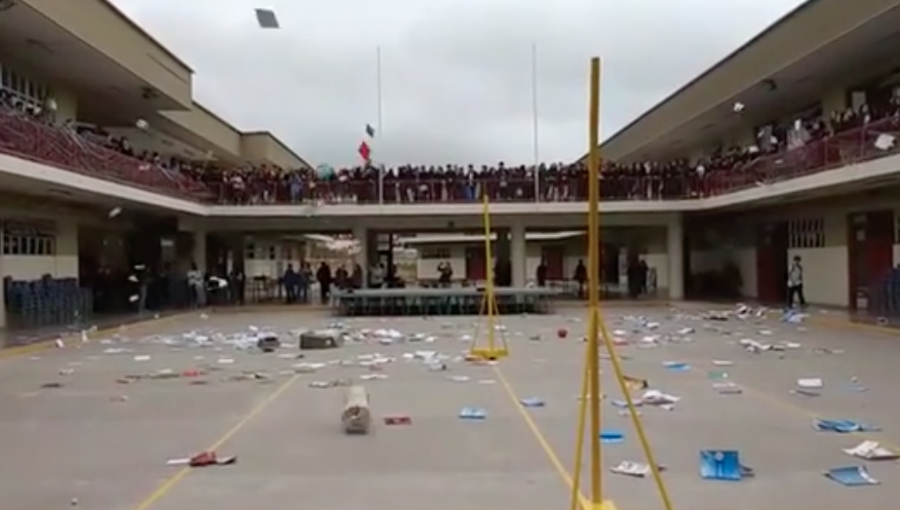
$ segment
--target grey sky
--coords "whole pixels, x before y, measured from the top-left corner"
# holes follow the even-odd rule
[[[603,93],[603,131],[609,135],[801,2],[797,0],[634,0],[626,1],[569,0],[554,2],[531,0],[328,0],[269,0],[262,6],[240,0],[113,0],[118,5],[196,69],[195,98],[242,129],[270,129],[313,163],[357,164],[356,148],[363,139],[365,124],[377,125],[376,48],[381,47],[383,130],[373,146],[375,159],[389,164],[530,163],[533,159],[532,44],[537,44],[537,76],[540,160],[569,162],[586,152],[586,112],[589,57],[596,55],[604,58]],[[273,8],[278,14],[281,30],[261,30],[256,26],[254,7]]]

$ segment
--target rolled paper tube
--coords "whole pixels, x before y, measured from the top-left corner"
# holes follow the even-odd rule
[[[351,434],[366,434],[369,430],[371,422],[371,415],[369,407],[369,397],[366,389],[362,386],[351,386],[346,389],[345,396],[344,406],[341,419],[346,433]]]

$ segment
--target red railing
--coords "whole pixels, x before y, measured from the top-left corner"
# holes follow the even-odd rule
[[[242,186],[235,186],[232,181],[201,182],[124,155],[83,138],[66,129],[53,127],[16,112],[0,111],[0,151],[83,174],[192,200],[234,204],[258,205],[296,203],[377,203],[382,200],[390,204],[425,203],[463,203],[476,201],[486,192],[494,202],[583,201],[587,194],[587,181],[585,172],[563,172],[542,176],[537,189],[533,177],[518,175],[502,176],[480,176],[472,181],[463,177],[399,178],[387,177],[380,186],[377,177],[295,181],[246,175]],[[684,200],[726,194],[762,184],[777,182],[898,153],[900,149],[895,143],[888,147],[875,142],[900,136],[900,119],[893,117],[806,144],[800,148],[766,156],[729,168],[709,168],[702,172],[692,168],[668,169],[652,173],[640,171],[604,171],[601,176],[601,195],[604,200]]]
[[[68,129],[51,126],[17,111],[0,110],[0,148],[3,152],[44,164],[54,166],[78,173],[156,192],[178,196],[183,198],[200,199],[208,192],[203,185],[175,173],[167,172],[157,166],[130,157],[85,139]]]
[[[900,153],[900,144],[894,143],[894,139],[900,141],[900,117],[890,117],[859,128],[843,132],[833,136],[809,143],[802,147],[760,158],[738,169],[714,173],[710,176],[708,184],[711,195],[721,195],[765,184],[769,184],[809,175]]]
[[[485,191],[493,202],[550,202],[583,201],[587,195],[587,174],[582,173],[558,180],[544,180],[536,191],[533,177],[489,178],[469,182],[463,177],[457,178],[401,180],[387,179],[383,184],[383,202],[387,204],[442,203],[465,203],[477,201]],[[225,182],[208,182],[207,186],[215,192],[221,204],[258,205],[300,203],[348,203],[371,204],[381,202],[377,177],[342,181],[336,180],[308,181],[299,186],[287,182],[251,179],[238,187]],[[705,196],[704,180],[691,177],[692,170],[672,175],[641,175],[605,173],[601,185],[601,194],[604,200],[677,200]]]

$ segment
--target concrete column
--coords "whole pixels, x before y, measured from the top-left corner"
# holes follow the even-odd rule
[[[207,270],[207,235],[205,231],[201,230],[193,232],[192,262],[196,264],[199,271],[202,273]]]
[[[4,297],[4,293],[1,286],[0,288],[0,330],[5,329],[6,327],[6,311]],[[0,234],[0,285],[2,285],[3,280],[6,276],[4,272],[4,266],[3,262],[5,257],[3,255],[3,236]],[[4,342],[0,339],[0,347],[4,347]]]
[[[498,259],[509,259],[511,251],[510,240],[510,229],[506,228],[499,228],[495,230],[496,239],[493,256]]]
[[[527,271],[526,231],[523,223],[516,223],[510,230],[510,254],[512,273],[512,286],[518,288],[526,287],[528,278]]]
[[[374,231],[368,231],[363,247],[367,257],[365,259],[369,267],[373,266],[378,262],[379,239],[378,233]]]
[[[684,241],[683,224],[683,218],[678,214],[674,219],[670,221],[667,230],[667,256],[669,267],[669,298],[673,300],[679,300],[684,299],[684,286],[683,245]]]
[[[353,235],[360,245],[359,253],[355,256],[355,263],[359,264],[362,269],[362,281],[363,287],[367,287],[368,285],[369,258],[371,247],[371,239],[368,230],[364,227],[355,227],[353,230]],[[353,269],[352,267],[347,270],[352,274]]]

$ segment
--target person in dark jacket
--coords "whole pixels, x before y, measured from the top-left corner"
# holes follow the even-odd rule
[[[582,259],[579,259],[576,267],[574,273],[573,278],[577,284],[578,289],[577,294],[579,299],[583,299],[585,295],[585,286],[587,279],[587,271]]]
[[[308,304],[310,299],[309,292],[309,288],[313,280],[312,270],[308,262],[303,261],[298,272],[298,301],[303,304]]]
[[[316,273],[316,279],[320,286],[320,299],[322,304],[327,304],[330,297],[331,292],[332,278],[331,269],[327,263],[323,261],[320,265]]]
[[[355,289],[362,289],[364,284],[363,279],[364,279],[364,275],[362,267],[359,263],[354,263],[352,275],[350,277],[350,288]]]
[[[648,285],[649,267],[644,259],[640,259],[638,263],[638,273],[639,295],[648,295]]]
[[[536,279],[538,287],[545,287],[547,282],[547,266],[546,261],[542,259],[536,270]]]
[[[292,264],[289,263],[282,277],[282,284],[285,291],[285,299],[287,304],[296,303],[298,296],[299,278],[298,274],[294,269]]]
[[[234,267],[229,276],[229,285],[228,285],[231,295],[232,304],[236,304],[243,305],[245,302],[245,276],[242,269],[238,267]]]

